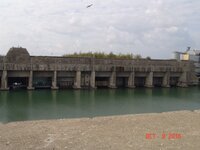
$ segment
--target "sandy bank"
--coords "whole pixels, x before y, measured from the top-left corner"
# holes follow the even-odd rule
[[[132,115],[118,116],[90,118],[74,119],[53,120],[45,121],[38,121],[16,122],[5,124],[0,124],[0,149],[5,150],[42,149],[59,149],[92,150],[96,149],[99,150],[103,149],[122,150],[128,150],[139,149],[143,150],[148,149],[164,149],[199,150],[200,146],[200,109],[195,111],[185,111],[161,113],[149,114]]]

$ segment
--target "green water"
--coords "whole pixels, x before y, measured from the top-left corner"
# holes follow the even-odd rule
[[[0,91],[0,122],[5,122],[20,121],[29,120],[52,119],[86,117],[103,116],[112,115],[135,114],[143,113],[162,112],[170,111],[183,110],[191,110],[200,109],[200,87],[191,87],[189,88],[158,88],[148,89],[144,88],[128,89],[118,89],[114,90],[108,89],[86,90],[62,90],[56,91],[46,90],[24,91],[26,90],[12,91]]]

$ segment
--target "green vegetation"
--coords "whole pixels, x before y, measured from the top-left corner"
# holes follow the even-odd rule
[[[151,57],[147,56],[146,58],[147,60],[151,60]]]
[[[115,53],[111,52],[109,54],[102,52],[85,52],[87,53],[78,52],[80,53],[66,54],[62,56],[67,57],[88,57],[101,58],[105,58],[120,59],[140,59],[142,58],[141,55],[133,55],[132,53],[128,54],[120,54],[122,53],[118,54],[113,54]]]

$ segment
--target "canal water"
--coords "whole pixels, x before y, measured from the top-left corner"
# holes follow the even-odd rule
[[[5,91],[0,91],[0,122],[24,121],[27,120],[54,119],[70,118],[91,117],[100,116],[117,115],[132,114],[149,113],[162,112],[182,110],[191,110],[200,109],[200,87],[191,87],[189,88],[154,88],[150,89],[146,88],[126,89],[114,89],[80,90],[59,90],[57,91],[45,90],[25,91],[27,90]]]

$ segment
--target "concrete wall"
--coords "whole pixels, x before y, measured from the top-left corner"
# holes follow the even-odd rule
[[[17,48],[12,48],[4,58],[0,56],[0,64],[1,86],[2,89],[7,89],[7,78],[12,77],[29,77],[29,88],[33,90],[32,84],[32,80],[37,77],[42,77],[51,78],[52,84],[52,89],[57,89],[57,79],[59,79],[60,85],[62,81],[67,81],[73,82],[75,88],[81,88],[81,86],[86,86],[90,87],[95,88],[95,77],[99,78],[98,79],[98,83],[102,82],[103,84],[107,83],[109,88],[114,88],[118,85],[127,84],[124,86],[130,87],[134,87],[135,79],[139,79],[138,84],[145,82],[144,86],[149,87],[153,87],[155,82],[157,84],[162,82],[163,86],[167,87],[170,86],[170,77],[173,78],[173,82],[180,86],[186,86],[190,84],[196,84],[197,82],[193,75],[194,73],[194,66],[192,62],[188,61],[164,60],[158,60],[136,59],[132,60],[122,59],[106,59],[84,58],[55,57],[41,56],[29,56],[28,50]]]
[[[4,57],[2,56],[0,56],[0,70],[3,70],[3,61]]]
[[[92,66],[91,63],[85,64],[80,62],[82,62],[78,57],[76,61],[73,57],[74,63],[68,64],[70,63],[46,63],[49,61],[45,60],[44,62],[30,63],[31,64],[4,63],[5,69],[8,70],[32,70],[39,71],[58,70],[62,71],[66,70],[70,71],[79,69],[83,71],[90,71],[93,66],[95,70],[100,71],[112,71],[113,67],[119,67],[123,68],[123,71],[131,71],[132,67],[136,71],[141,72],[139,71],[144,72],[152,70],[156,72],[172,71],[173,72],[182,72],[183,70],[188,71],[192,70],[189,67],[191,66],[190,62],[186,61],[181,61],[177,62],[172,60],[166,60],[165,62],[161,61],[156,61],[152,60],[152,61],[147,60],[143,60],[139,61],[131,60],[131,62],[128,60],[121,60],[120,59],[121,63],[119,63],[115,61],[109,61],[112,62],[108,64],[104,63],[108,61],[109,60],[103,59],[101,64],[98,64],[94,63]],[[1,62],[0,66],[0,70],[3,70],[3,65]],[[97,60],[94,62],[98,61],[98,58]]]
[[[3,58],[5,57],[1,56],[0,57],[0,63],[3,63]]]

